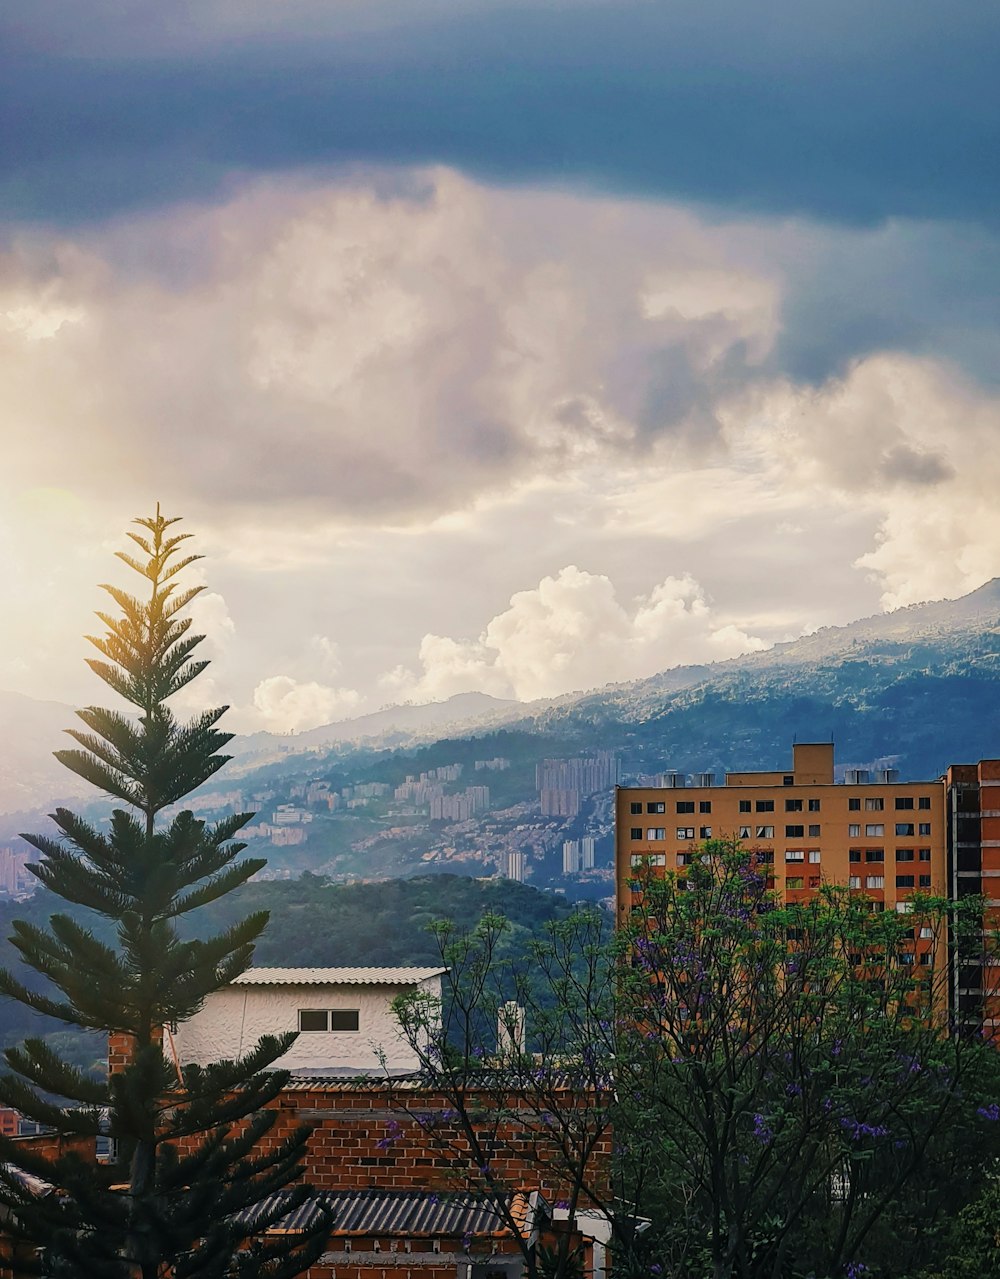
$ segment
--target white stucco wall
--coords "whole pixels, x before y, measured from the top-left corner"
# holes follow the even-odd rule
[[[179,1026],[173,1040],[180,1061],[204,1065],[216,1060],[236,1057],[250,1049],[262,1035],[297,1031],[299,1009],[338,1009],[359,1011],[358,1032],[301,1032],[291,1050],[274,1064],[283,1069],[340,1069],[377,1070],[381,1066],[377,1048],[384,1050],[387,1068],[398,1071],[415,1069],[419,1061],[402,1039],[391,1009],[393,998],[415,986],[309,984],[300,986],[230,986],[209,996],[201,1012]],[[416,987],[440,997],[441,977],[426,978]]]

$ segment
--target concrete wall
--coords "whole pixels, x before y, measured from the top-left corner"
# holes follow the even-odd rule
[[[173,1039],[179,1060],[203,1065],[216,1060],[233,1058],[250,1049],[262,1035],[297,1031],[299,1009],[359,1010],[358,1032],[301,1032],[292,1049],[275,1063],[279,1068],[295,1070],[325,1068],[378,1070],[380,1063],[378,1048],[385,1052],[386,1064],[393,1070],[414,1070],[418,1064],[416,1057],[402,1039],[390,1006],[396,996],[415,987],[343,985],[263,986],[235,985],[210,995],[201,1011],[179,1027]],[[440,976],[421,981],[419,988],[439,997],[441,988]]]

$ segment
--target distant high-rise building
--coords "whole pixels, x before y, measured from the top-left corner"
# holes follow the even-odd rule
[[[569,875],[578,873],[580,866],[580,853],[579,842],[575,840],[563,841],[562,854],[563,875]]]
[[[587,836],[581,839],[580,844],[580,868],[583,870],[589,870],[594,869],[595,863],[595,837]]]
[[[575,816],[580,810],[582,798],[600,791],[610,791],[615,784],[617,775],[617,761],[614,753],[604,751],[592,757],[563,760],[546,758],[536,766],[536,786],[540,794],[542,814],[548,816]]]
[[[520,882],[524,882],[525,872],[525,854],[517,849],[507,852],[505,859],[505,873],[507,878]]]

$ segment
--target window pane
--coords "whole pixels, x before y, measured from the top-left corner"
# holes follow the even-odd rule
[[[359,1030],[359,1010],[331,1010],[329,1014],[330,1020],[330,1030],[344,1032],[355,1031]]]
[[[325,1032],[328,1028],[328,1014],[326,1010],[299,1010],[299,1031],[304,1032]]]

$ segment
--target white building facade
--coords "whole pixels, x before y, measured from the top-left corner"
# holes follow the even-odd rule
[[[238,1057],[251,1049],[262,1036],[298,1032],[298,1039],[274,1066],[295,1072],[370,1073],[386,1069],[397,1074],[418,1068],[418,1058],[402,1038],[391,1006],[399,994],[421,990],[439,1001],[445,968],[252,968],[223,989],[209,995],[200,1011],[177,1028],[172,1042],[179,1062],[200,1064]]]

